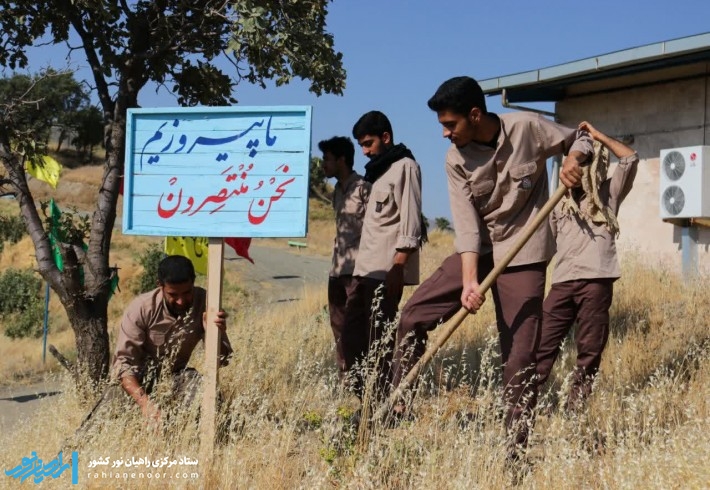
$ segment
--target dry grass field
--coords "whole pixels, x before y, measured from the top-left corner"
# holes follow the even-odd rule
[[[585,411],[570,416],[561,409],[575,353],[568,341],[541,398],[527,461],[514,469],[505,464],[506,443],[501,421],[499,352],[490,297],[480,314],[469,316],[425,372],[413,409],[416,418],[390,430],[376,425],[354,433],[344,421],[357,403],[339,389],[335,367],[332,336],[323,306],[326,302],[326,284],[311,291],[302,302],[266,306],[247,300],[229,283],[224,289],[224,307],[235,312],[227,329],[236,352],[231,364],[219,372],[224,401],[220,413],[221,436],[211,460],[177,471],[112,467],[88,468],[91,460],[199,458],[196,408],[180,407],[179,414],[166,418],[162,431],[156,436],[144,426],[137,410],[118,409],[102,418],[79,441],[71,438],[87,409],[54,361],[41,365],[39,340],[0,341],[0,375],[7,381],[45,373],[65,385],[64,395],[44,404],[37,415],[2,441],[0,467],[10,469],[32,451],[49,460],[63,447],[79,451],[81,488],[196,488],[213,489],[370,488],[407,489],[530,488],[534,489],[623,488],[693,489],[710,488],[710,292],[703,282],[685,284],[673,272],[645,267],[643,258],[626,251],[622,261],[623,276],[616,284],[610,338],[595,390]],[[131,295],[129,285],[141,273],[136,259],[151,240],[125,236],[115,232],[111,262],[120,264],[122,291],[111,303],[111,332]],[[435,231],[423,251],[422,278],[426,278],[452,249],[452,235]],[[69,353],[74,339],[59,304],[51,303],[52,344]],[[332,221],[311,221],[307,252],[328,255],[332,236]],[[4,250],[0,267],[32,267],[31,245],[25,240]],[[81,176],[70,185],[67,171],[57,193],[65,192],[63,185],[81,186],[66,195],[90,202],[92,178]],[[68,476],[45,484],[50,488],[70,488]],[[17,482],[0,476],[0,487],[15,488]],[[192,363],[200,370],[202,352],[198,352]],[[326,244],[322,251],[314,242]]]

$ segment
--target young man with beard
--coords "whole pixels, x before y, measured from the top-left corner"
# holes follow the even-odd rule
[[[206,289],[194,286],[195,272],[190,260],[182,256],[167,256],[158,265],[158,287],[135,298],[126,309],[121,323],[113,365],[113,373],[122,388],[137,404],[146,418],[151,422],[160,423],[161,411],[157,404],[148,396],[163,369],[168,369],[173,379],[173,391],[187,405],[196,395],[201,376],[192,368],[187,368],[192,352],[205,335],[206,301]],[[226,365],[233,351],[225,331],[227,314],[223,311],[219,311],[214,325],[206,328],[217,328],[221,329],[220,366]]]
[[[362,401],[365,390],[365,380],[368,369],[364,364],[375,363],[376,381],[372,401],[384,395],[388,384],[394,336],[389,330],[398,310],[398,306],[405,285],[419,284],[419,249],[422,239],[421,200],[421,179],[420,168],[406,145],[394,143],[391,123],[382,112],[372,111],[363,115],[353,127],[353,135],[370,161],[365,166],[365,179],[372,187],[364,219],[358,254],[354,269],[352,294],[347,301],[342,339],[345,356],[345,368],[349,372],[351,387]]]
[[[487,111],[484,95],[478,83],[470,77],[457,77],[444,82],[428,102],[443,127],[443,136],[453,142],[446,156],[449,195],[455,232],[455,253],[446,259],[435,273],[418,288],[403,309],[397,335],[393,383],[395,387],[423,354],[429,331],[453,316],[462,306],[474,313],[483,305],[484,298],[479,292],[479,284],[506,253],[548,198],[546,160],[556,154],[566,154],[560,177],[565,186],[572,187],[579,183],[582,172],[580,166],[593,154],[589,134],[564,127],[534,113],[522,112],[497,115]],[[503,364],[504,401],[507,407],[505,422],[511,436],[510,458],[518,457],[514,445],[526,443],[528,432],[527,425],[536,396],[535,372],[536,352],[539,340],[547,261],[551,258],[554,248],[549,226],[541,226],[498,278],[492,288]],[[395,407],[395,411],[402,411],[406,407],[402,404]]]
[[[550,220],[557,247],[556,262],[552,275],[552,287],[543,304],[543,317],[541,338],[537,356],[537,370],[539,387],[543,385],[549,376],[564,339],[575,322],[577,326],[575,340],[577,355],[571,389],[565,406],[569,410],[580,409],[590,394],[609,335],[609,309],[612,302],[614,281],[621,275],[614,241],[619,231],[617,216],[621,203],[631,190],[637,170],[638,155],[632,148],[594,128],[590,123],[584,121],[578,127],[590,133],[599,149],[592,164],[584,169],[582,186],[573,189],[553,210]],[[607,180],[608,154],[602,145],[612,152],[619,161],[611,178]]]
[[[343,339],[345,312],[347,302],[352,292],[353,276],[361,235],[363,221],[371,187],[370,183],[365,181],[362,176],[353,170],[354,162],[354,145],[348,137],[335,137],[320,142],[318,146],[323,154],[322,167],[326,177],[336,179],[333,197],[333,207],[335,212],[336,234],[333,247],[332,266],[329,274],[328,291],[329,314],[336,347],[336,362],[342,379],[347,371]]]

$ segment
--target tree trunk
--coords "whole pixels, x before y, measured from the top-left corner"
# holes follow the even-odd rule
[[[93,33],[85,28],[80,8],[72,8],[65,21],[70,23],[79,36],[94,77],[95,89],[103,112],[105,159],[103,177],[92,216],[86,252],[75,243],[60,245],[64,270],[57,269],[49,239],[27,183],[23,166],[24,158],[14,151],[10,133],[0,130],[0,162],[8,171],[8,176],[0,180],[16,197],[24,221],[33,242],[39,272],[58,296],[67,314],[76,338],[77,358],[77,370],[89,380],[88,386],[79,386],[80,391],[92,391],[108,374],[110,350],[107,328],[108,307],[112,270],[108,264],[121,176],[123,172],[126,129],[126,113],[128,108],[137,107],[138,93],[151,76],[144,53],[135,55],[130,47],[126,60],[119,66],[114,66],[116,80],[110,83],[104,76],[106,69],[97,49]],[[78,145],[76,149],[85,156],[90,147]],[[113,96],[112,91],[117,85],[117,93]]]
[[[63,141],[66,137],[66,130],[62,128],[59,133],[57,140],[57,144],[56,151],[58,153],[60,152]]]
[[[77,251],[84,252],[78,244],[60,244],[64,266],[61,272],[55,265],[51,246],[27,183],[21,160],[12,152],[8,141],[3,141],[0,136],[0,159],[6,169],[23,218],[33,243],[39,272],[59,298],[66,311],[76,337],[77,357],[77,373],[90,381],[87,386],[77,386],[81,394],[90,395],[107,374],[110,354],[107,327],[107,307],[111,272],[108,266],[108,246],[105,255],[92,263],[84,257],[79,258]],[[101,222],[94,231],[99,237],[104,234]],[[110,244],[110,237],[100,237]],[[80,271],[83,267],[83,285]],[[107,267],[101,267],[105,262]]]
[[[107,328],[106,308],[99,308],[103,311],[91,312],[87,315],[78,315],[71,319],[72,328],[75,332],[77,352],[77,360],[76,367],[79,373],[86,374],[86,379],[90,380],[91,386],[84,387],[90,394],[108,374],[110,355],[109,338]]]

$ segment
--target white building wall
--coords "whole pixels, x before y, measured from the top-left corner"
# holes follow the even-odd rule
[[[626,134],[634,137],[630,145],[638,152],[641,160],[633,189],[622,205],[619,214],[621,232],[618,243],[622,254],[631,251],[640,253],[652,264],[663,263],[673,270],[681,271],[681,228],[661,221],[659,206],[659,155],[661,149],[710,144],[710,130],[708,124],[710,77],[706,77],[567,99],[556,104],[556,111],[560,122],[574,128],[581,120],[587,120],[600,130],[619,139]],[[698,233],[698,259],[700,266],[705,272],[710,271],[710,228],[699,228]]]

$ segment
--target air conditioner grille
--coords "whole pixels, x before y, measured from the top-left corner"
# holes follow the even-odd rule
[[[665,209],[670,215],[675,216],[679,214],[683,209],[685,205],[685,196],[683,190],[678,186],[670,186],[663,191],[662,202]]]
[[[684,174],[686,165],[684,156],[679,151],[670,151],[665,157],[662,163],[662,167],[666,177],[672,181],[676,181]]]

